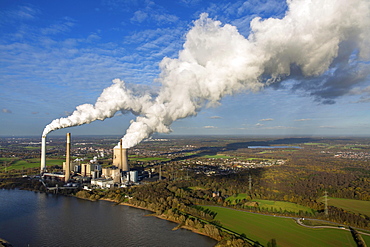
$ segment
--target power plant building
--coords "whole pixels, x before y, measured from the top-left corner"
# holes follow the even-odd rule
[[[46,177],[57,178],[65,182],[69,181],[72,174],[92,178],[92,184],[102,188],[108,188],[112,186],[111,184],[136,183],[138,182],[138,171],[130,171],[128,160],[128,149],[122,147],[122,139],[119,145],[113,148],[113,166],[102,168],[96,157],[88,162],[82,163],[83,159],[77,159],[74,161],[71,160],[71,134],[67,132],[66,139],[66,159],[63,163],[63,173],[46,174]],[[45,162],[46,158],[46,136],[42,136],[41,155],[41,172],[43,175],[46,171],[46,166]]]
[[[120,170],[125,171],[129,171],[128,156],[128,149],[122,147],[122,139],[120,142],[120,145],[115,147],[113,150],[113,165],[119,168]]]

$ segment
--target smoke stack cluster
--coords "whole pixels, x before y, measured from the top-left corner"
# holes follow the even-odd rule
[[[335,98],[348,94],[357,86],[366,80],[370,72],[369,63],[370,31],[370,0],[288,0],[288,9],[284,17],[263,19],[256,17],[250,23],[250,33],[248,37],[241,36],[236,27],[209,18],[207,14],[203,13],[186,36],[186,41],[177,58],[164,58],[160,64],[161,74],[157,81],[162,84],[156,96],[144,95],[137,95],[126,87],[124,82],[118,79],[113,80],[113,84],[104,90],[94,105],[88,104],[77,106],[75,111],[68,117],[54,120],[44,128],[43,136],[54,130],[89,123],[93,121],[113,117],[118,110],[124,113],[130,112],[138,116],[131,124],[122,140],[122,147],[129,148],[156,132],[167,133],[171,131],[170,126],[176,120],[196,115],[204,107],[218,105],[223,97],[243,91],[256,92],[272,85],[278,85],[285,80],[290,80],[292,91],[302,90],[322,103],[334,103]]]

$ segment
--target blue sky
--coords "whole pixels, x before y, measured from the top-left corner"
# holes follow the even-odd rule
[[[55,119],[68,116],[75,110],[76,106],[87,103],[94,104],[103,90],[111,85],[113,79],[118,78],[125,81],[128,86],[137,90],[150,91],[160,87],[157,79],[160,73],[159,64],[164,57],[176,59],[185,41],[187,32],[191,29],[201,13],[208,13],[210,18],[235,26],[241,35],[247,38],[250,34],[250,23],[253,18],[259,17],[263,19],[284,17],[288,8],[286,2],[278,0],[224,1],[182,0],[175,1],[103,0],[60,1],[38,0],[21,1],[1,0],[0,8],[0,135],[41,135],[45,126]],[[326,86],[324,90],[300,84],[300,76],[290,78],[272,86],[268,86],[257,92],[243,92],[222,98],[217,106],[205,107],[195,116],[177,120],[171,126],[173,135],[215,135],[219,134],[262,135],[350,135],[370,136],[370,81],[367,73],[361,80],[347,87],[345,92],[337,92],[343,89],[342,85]],[[117,113],[114,117],[84,125],[55,131],[51,134],[59,135],[69,132],[76,134],[104,134],[124,135],[135,115]],[[316,80],[324,80],[324,76],[330,76],[330,70]]]

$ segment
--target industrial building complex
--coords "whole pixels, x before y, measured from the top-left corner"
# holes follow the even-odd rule
[[[102,188],[123,187],[139,183],[138,182],[139,178],[137,170],[130,170],[128,159],[128,149],[122,147],[122,139],[119,145],[113,148],[113,164],[108,167],[103,167],[98,162],[97,157],[96,157],[88,162],[80,162],[84,159],[76,159],[72,161],[71,156],[71,134],[67,132],[66,139],[66,155],[65,162],[63,162],[63,172],[51,173],[47,171],[46,160],[46,136],[42,136],[41,155],[41,175],[44,180],[55,180],[62,181],[69,185],[83,184],[86,189],[97,187]]]

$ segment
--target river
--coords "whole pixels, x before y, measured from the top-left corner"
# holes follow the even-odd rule
[[[153,217],[146,216],[150,211],[119,205],[105,201],[99,201],[93,202],[71,197],[20,190],[0,190],[0,237],[12,243],[14,247],[23,246],[126,246],[195,246],[214,246],[216,241],[205,236],[199,235],[184,229],[172,230],[177,224]]]

